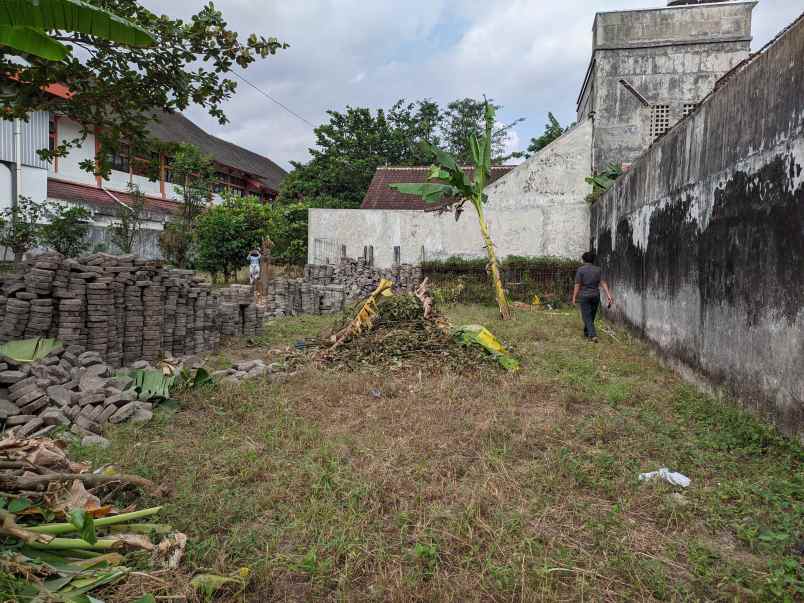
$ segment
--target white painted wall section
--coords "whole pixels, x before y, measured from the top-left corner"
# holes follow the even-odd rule
[[[490,231],[500,257],[512,255],[578,257],[588,248],[590,239],[588,206],[585,199],[591,190],[584,180],[590,174],[592,129],[591,120],[580,124],[487,188],[489,200],[486,210]],[[354,257],[362,255],[364,246],[373,246],[375,265],[382,268],[392,266],[395,247],[399,247],[402,263],[419,263],[423,257],[428,260],[459,256],[467,258],[486,257],[473,209],[468,204],[459,221],[455,222],[453,215],[406,210],[349,210],[311,209],[309,214],[308,243],[308,262],[320,262],[327,258],[337,262],[334,251],[345,245],[347,255]]]

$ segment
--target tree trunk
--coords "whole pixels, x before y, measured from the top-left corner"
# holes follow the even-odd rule
[[[473,201],[478,217],[481,232],[486,248],[489,261],[489,268],[495,291],[501,320],[509,320],[511,317],[509,305],[503,287],[493,242],[490,236],[488,228],[481,203]]]

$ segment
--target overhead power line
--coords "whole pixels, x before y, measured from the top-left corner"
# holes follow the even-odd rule
[[[247,79],[236,72],[232,71],[231,73],[236,77],[279,106],[287,112],[301,121],[313,128],[317,126],[300,115],[259,87]]]

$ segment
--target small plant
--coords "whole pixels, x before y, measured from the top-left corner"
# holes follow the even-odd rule
[[[424,577],[432,577],[437,567],[439,560],[439,549],[436,543],[417,542],[412,549],[412,555],[421,569]]]
[[[616,180],[622,175],[623,171],[620,165],[612,163],[605,169],[599,173],[586,178],[585,181],[592,186],[592,192],[587,197],[587,201],[591,204],[595,202],[602,194],[609,190]]]
[[[41,227],[41,242],[47,246],[67,257],[76,257],[85,251],[90,246],[87,238],[90,228],[90,213],[86,208],[77,206],[67,207],[57,203],[52,203],[44,210],[49,222]]]
[[[129,184],[129,194],[134,200],[130,205],[119,205],[117,209],[117,221],[110,226],[111,241],[123,254],[131,254],[136,242],[140,236],[145,215],[145,196],[136,184]]]
[[[26,197],[19,197],[18,201],[10,208],[5,209],[0,220],[0,246],[5,247],[13,252],[15,265],[19,267],[25,253],[37,245],[40,239],[41,232],[40,221],[45,211],[45,204],[37,203]]]

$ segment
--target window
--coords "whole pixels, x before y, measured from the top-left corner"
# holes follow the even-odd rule
[[[130,168],[129,149],[127,145],[121,144],[116,152],[112,153],[110,156],[111,169],[127,173],[130,173]]]
[[[159,172],[159,155],[155,153],[151,155],[150,159],[142,157],[136,157],[131,160],[131,170],[134,175],[146,177],[152,180],[157,180]]]
[[[221,172],[215,172],[215,180],[212,185],[212,189],[214,193],[221,194],[227,190],[228,186],[228,174]]]
[[[683,108],[682,112],[684,118],[685,117],[692,113],[698,105],[698,103],[684,103]]]
[[[232,194],[239,196],[245,196],[246,194],[247,183],[245,179],[239,177],[233,176],[229,176],[229,187]]]
[[[164,178],[165,182],[170,183],[174,183],[175,174],[174,173],[171,166],[172,164],[172,158],[165,156],[164,161]]]
[[[655,139],[667,132],[670,128],[670,106],[665,104],[660,105],[653,105],[651,108],[651,116],[650,133],[651,139]]]
[[[54,152],[57,145],[57,136],[58,136],[56,120],[55,116],[51,114],[49,122],[49,151]]]

